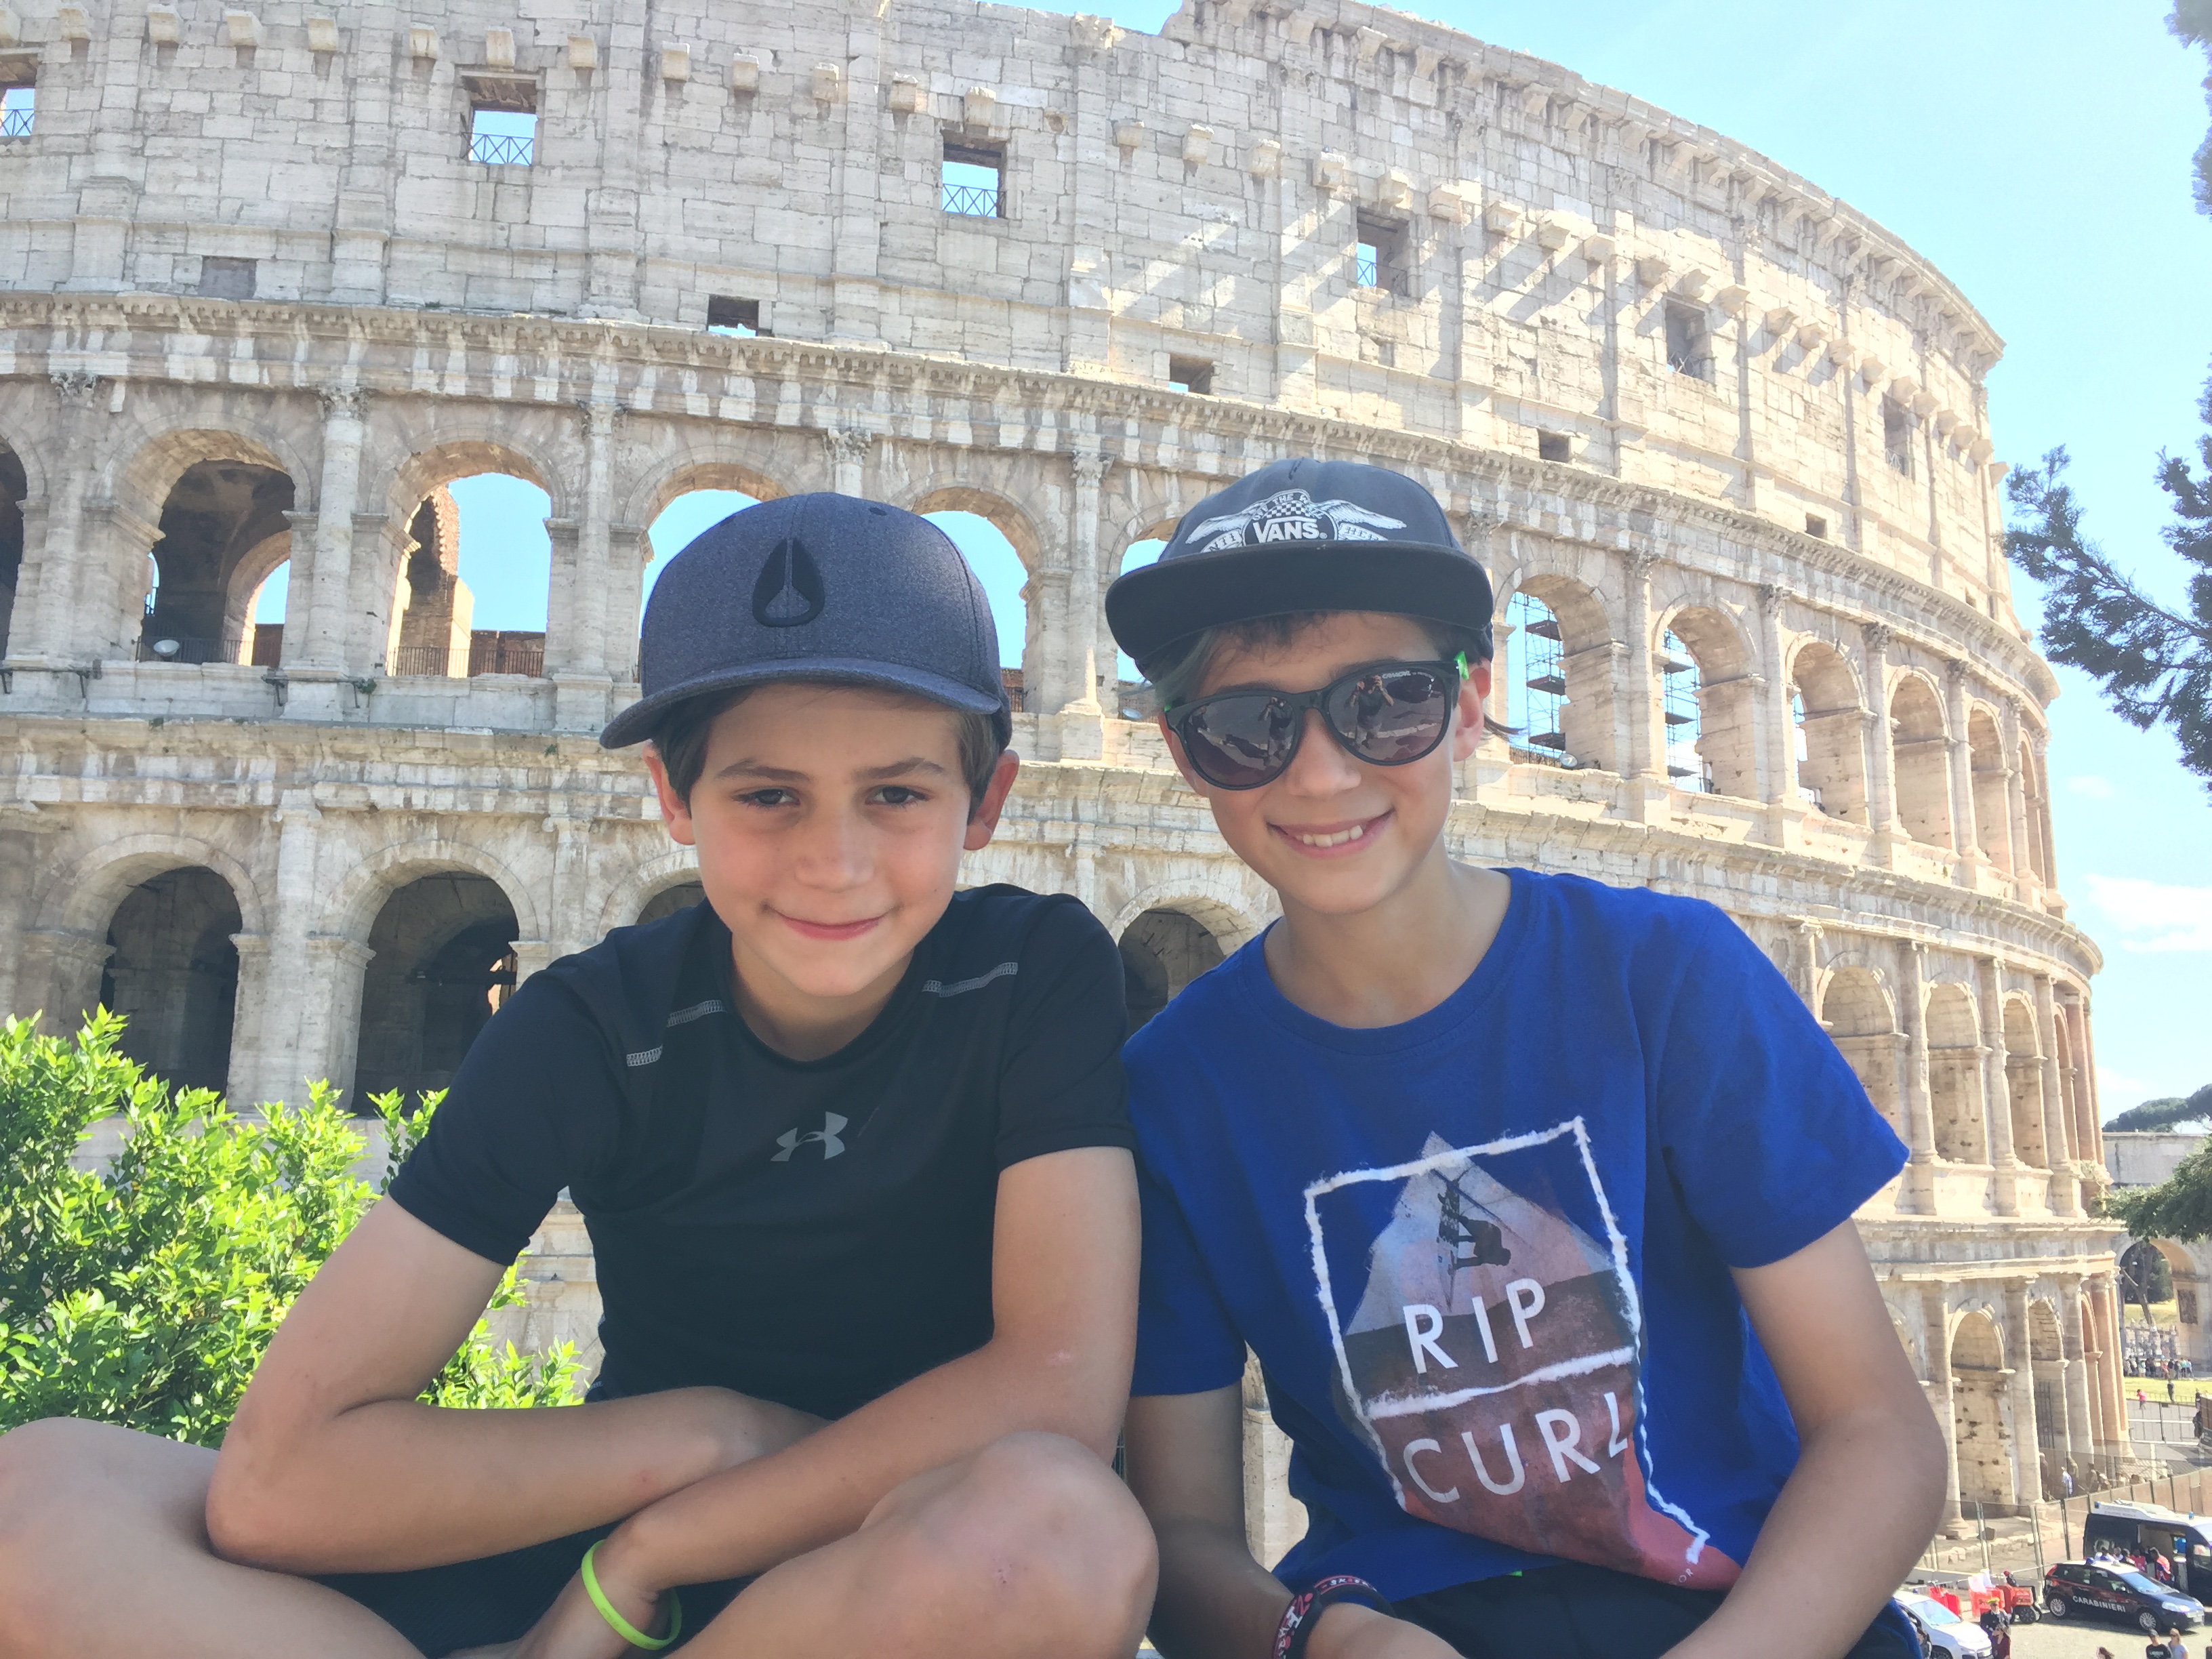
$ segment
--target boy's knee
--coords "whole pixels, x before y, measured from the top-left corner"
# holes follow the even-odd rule
[[[74,1521],[86,1506],[88,1473],[98,1451],[99,1425],[58,1419],[33,1422],[0,1436],[0,1653],[29,1655],[58,1652],[77,1613],[69,1571],[83,1540]]]
[[[1095,1455],[1074,1440],[1048,1433],[1024,1432],[997,1440],[975,1456],[951,1498],[960,1514],[945,1535],[978,1549],[1029,1589],[1037,1615],[1080,1628],[1110,1628],[1142,1616],[1149,1609],[1157,1568],[1152,1529],[1125,1485]]]

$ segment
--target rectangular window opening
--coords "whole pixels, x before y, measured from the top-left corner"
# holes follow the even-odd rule
[[[1893,470],[1908,478],[1914,475],[1912,448],[1912,424],[1909,411],[1895,400],[1886,397],[1882,402],[1884,452],[1887,461]]]
[[[252,300],[256,295],[258,262],[255,258],[205,256],[202,259],[197,293],[201,296],[237,301]]]
[[[1379,289],[1403,298],[1412,293],[1408,234],[1407,226],[1363,213],[1357,216],[1354,253],[1355,281],[1359,287]]]
[[[943,147],[941,167],[941,210],[948,215],[996,218],[1004,217],[1003,179],[1005,155],[998,148],[957,143],[947,139]]]
[[[1214,364],[1211,361],[1170,356],[1168,379],[1171,389],[1192,394],[1210,395],[1213,387]]]
[[[1669,300],[1665,303],[1664,325],[1668,368],[1710,383],[1714,376],[1710,328],[1705,307],[1681,301]]]
[[[35,119],[35,85],[9,85],[0,94],[0,139],[27,138],[33,133]]]
[[[533,161],[538,118],[535,111],[493,106],[479,100],[472,111],[469,156],[472,161],[490,166],[531,166]]]
[[[1805,516],[1805,532],[1810,537],[1824,539],[1828,536],[1828,525],[1825,517],[1808,513]]]
[[[1572,458],[1572,446],[1569,434],[1540,430],[1537,441],[1539,459],[1549,462],[1570,462]]]
[[[770,337],[771,331],[762,326],[759,301],[722,295],[709,295],[708,302],[706,326],[708,331],[739,337]]]

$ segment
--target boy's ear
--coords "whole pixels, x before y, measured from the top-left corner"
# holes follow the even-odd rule
[[[1020,757],[1010,748],[1000,754],[991,779],[980,799],[974,803],[963,842],[964,851],[977,851],[988,845],[995,831],[1006,799],[1019,770]]]
[[[644,760],[658,798],[661,816],[672,839],[682,846],[696,844],[688,803],[676,793],[670,781],[664,762],[655,745],[648,742],[644,750]]]
[[[1487,659],[1470,663],[1460,687],[1457,719],[1451,735],[1451,755],[1455,763],[1463,762],[1471,757],[1487,731],[1486,706],[1492,686],[1492,662]]]

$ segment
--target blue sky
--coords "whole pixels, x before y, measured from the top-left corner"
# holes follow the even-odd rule
[[[2090,534],[2156,595],[2179,602],[2182,569],[2157,538],[2167,515],[2151,473],[2160,449],[2185,450],[2201,431],[2194,405],[2212,363],[2212,222],[2192,212],[2188,157],[2205,134],[2204,61],[2164,32],[2165,1],[1860,0],[1826,9],[1770,0],[1589,0],[1571,8],[1429,1],[1407,8],[1499,45],[1538,54],[1747,143],[1881,222],[1943,269],[2008,343],[1990,382],[1998,456],[2021,464],[2064,443]],[[2107,961],[2093,989],[2104,1114],[2212,1081],[2212,796],[2179,768],[2168,735],[2137,732],[2110,714],[2084,677],[2060,669],[2051,754],[2059,880],[2078,922],[2100,943]],[[546,584],[544,495],[516,480],[490,478],[459,484],[464,567],[480,628],[543,628]],[[1011,661],[1019,659],[1021,567],[1002,536],[969,515],[939,515],[983,574]],[[679,501],[652,530],[660,560],[744,498]],[[1172,5],[1082,0],[1043,9],[1105,11],[1127,27],[1157,30]],[[282,582],[271,581],[258,616],[282,619]],[[2014,592],[2032,626],[2036,598],[2017,576]]]

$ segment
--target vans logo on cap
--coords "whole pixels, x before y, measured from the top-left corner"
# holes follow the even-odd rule
[[[763,568],[753,591],[752,611],[757,621],[769,628],[799,627],[816,620],[824,607],[824,589],[819,569],[799,540],[788,536],[775,544]]]
[[[1212,518],[1192,528],[1188,541],[1199,551],[1293,541],[1381,541],[1389,539],[1381,532],[1406,528],[1404,522],[1341,499],[1316,503],[1304,489],[1289,489],[1236,512]]]

